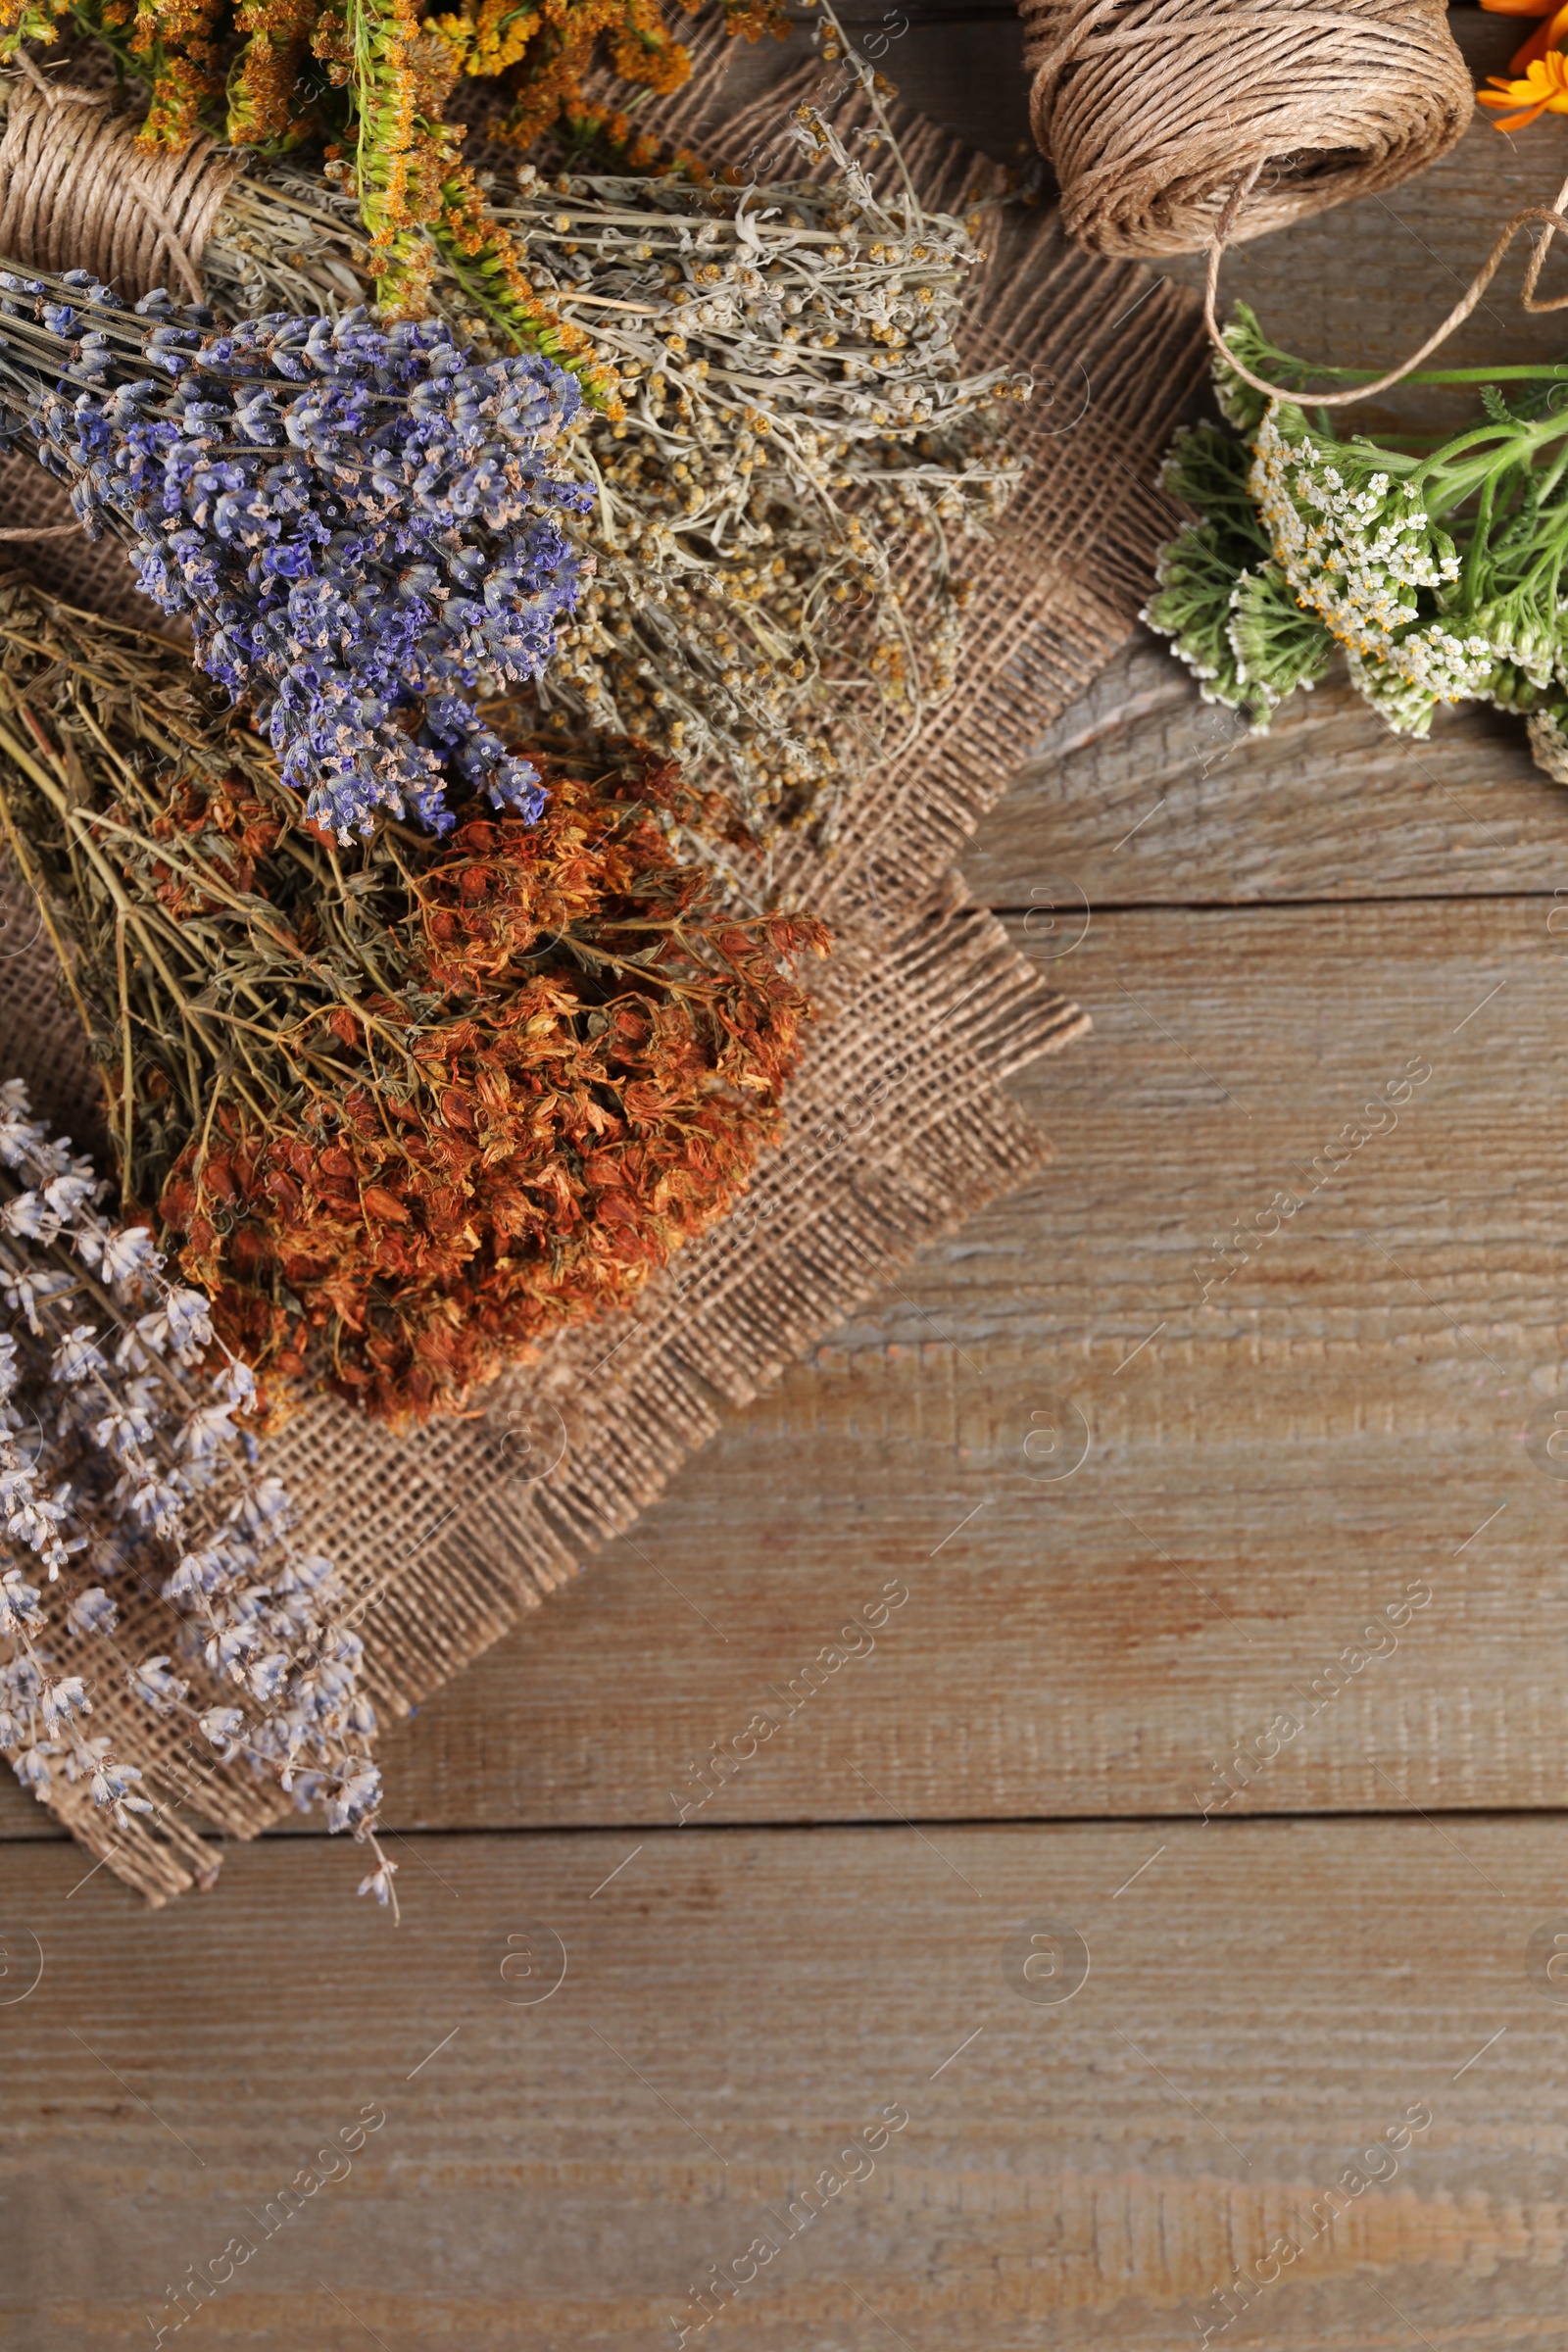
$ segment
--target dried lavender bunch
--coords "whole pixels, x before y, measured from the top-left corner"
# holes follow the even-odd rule
[[[390,1899],[392,1871],[373,1838],[380,1778],[368,1750],[374,1711],[356,1684],[364,1645],[343,1621],[344,1599],[331,1561],[291,1544],[292,1504],[279,1482],[257,1472],[255,1444],[234,1425],[257,1401],[251,1369],[216,1339],[202,1294],[170,1280],[146,1227],[112,1223],[100,1210],[109,1188],[86,1159],[29,1116],[26,1089],[15,1079],[0,1088],[0,1290],[11,1319],[0,1339],[0,1493],[6,1565],[0,1572],[0,1743],[24,1786],[46,1797],[58,1769],[72,1782],[84,1778],[120,1827],[154,1809],[134,1788],[143,1773],[81,1729],[93,1706],[86,1676],[54,1671],[41,1591],[23,1572],[35,1561],[64,1600],[79,1657],[97,1656],[155,1716],[182,1715],[222,1761],[244,1760],[371,1846],[376,1865],[360,1889]],[[118,1581],[159,1591],[183,1618],[181,1672],[167,1653],[131,1661],[116,1642],[121,1610],[108,1587]]]
[[[1007,421],[1021,385],[1004,371],[968,372],[955,339],[977,248],[964,222],[922,211],[905,176],[877,88],[869,91],[890,192],[878,195],[830,123],[808,108],[796,127],[804,156],[831,173],[746,189],[599,175],[543,179],[524,166],[512,200],[492,186],[494,216],[521,254],[532,290],[556,318],[593,336],[599,359],[615,369],[622,410],[585,416],[564,456],[594,496],[570,527],[596,574],[538,695],[545,709],[572,722],[633,732],[731,785],[760,832],[814,821],[830,836],[843,802],[867,773],[903,751],[956,679],[971,588],[965,563],[1021,477],[1007,451]],[[209,296],[225,314],[287,303],[341,306],[365,280],[366,251],[352,202],[284,164],[257,168],[228,199],[205,257]],[[486,349],[491,329],[453,270],[438,263],[430,294],[461,334]]]
[[[585,494],[548,468],[544,453],[580,403],[575,381],[542,358],[515,356],[473,367],[441,320],[374,327],[358,308],[337,319],[274,313],[216,333],[212,313],[151,294],[130,312],[83,270],[59,279],[0,273],[0,432],[31,440],[43,466],[71,485],[73,505],[92,537],[112,528],[135,554],[138,585],[164,612],[192,615],[197,662],[236,699],[249,695],[310,814],[348,841],[384,809],[446,830],[448,786],[458,782],[532,818],[542,806],[536,770],[507,750],[476,714],[477,690],[533,681],[551,655],[557,621],[573,605],[584,567],[561,526]]]

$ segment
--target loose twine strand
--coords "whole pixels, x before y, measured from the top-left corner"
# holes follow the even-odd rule
[[[172,275],[193,302],[202,299],[200,261],[214,221],[242,167],[200,138],[176,156],[150,157],[135,145],[133,126],[112,110],[112,93],[64,87],[44,76],[24,51],[16,58],[25,80],[11,82],[6,93],[4,140],[0,144],[0,255],[17,264],[56,272],[83,267],[132,301]],[[70,537],[80,525],[73,523],[0,530],[0,542],[35,542]]]
[[[1235,233],[1256,237],[1348,199],[1392,186],[1432,162],[1458,139],[1474,112],[1470,74],[1449,31],[1443,0],[1348,0],[1336,8],[1302,0],[1020,0],[1032,84],[1031,117],[1037,141],[1055,169],[1067,235],[1092,252],[1132,256],[1203,251],[1231,191],[1244,180],[1252,199]]]
[[[1376,380],[1346,391],[1327,393],[1274,384],[1247,367],[1224,342],[1217,317],[1219,273],[1233,220],[1247,197],[1250,181],[1238,181],[1220,217],[1209,249],[1203,317],[1211,340],[1233,370],[1256,390],[1289,402],[1328,408],[1348,406],[1383,393],[1406,377],[1458,329],[1477,308],[1521,226],[1540,223],[1544,231],[1533,244],[1521,295],[1521,306],[1527,313],[1542,315],[1568,308],[1568,294],[1547,300],[1536,300],[1536,291],[1545,257],[1558,229],[1568,229],[1568,181],[1564,182],[1551,209],[1536,206],[1520,209],[1500,230],[1484,264],[1449,314],[1413,355]]]

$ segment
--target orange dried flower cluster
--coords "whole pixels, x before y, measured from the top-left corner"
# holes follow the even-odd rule
[[[690,77],[690,53],[670,35],[660,0],[542,0],[541,6],[509,10],[501,19],[512,34],[493,67],[479,48],[466,71],[485,74],[503,71],[514,104],[501,135],[525,146],[560,123],[584,115],[588,104],[581,84],[603,43],[617,75],[657,94],[668,94]]]
[[[317,0],[237,0],[233,25],[245,43],[229,78],[227,134],[231,143],[286,151],[303,143],[317,126],[318,109],[301,78],[318,23]]]
[[[691,55],[672,34],[662,0],[465,0],[459,9],[426,19],[429,28],[449,44],[460,70],[468,76],[502,79],[514,104],[498,134],[522,146],[559,127],[574,138],[605,129],[615,151],[639,150],[627,159],[639,170],[657,154],[656,142],[632,136],[628,119],[589,103],[582,85],[591,69],[602,60],[632,87],[664,95],[681,86],[691,74]],[[787,37],[788,22],[776,0],[725,0],[726,31],[753,41],[766,33]],[[685,14],[695,14],[701,0],[678,0]]]
[[[218,43],[218,20],[223,0],[137,0],[133,17],[127,0],[111,0],[105,11],[106,22],[129,23],[130,55],[145,64],[153,84],[152,102],[140,135],[147,145],[184,146],[197,132],[203,107],[222,89],[222,72]]]
[[[0,813],[21,862],[70,950],[71,980],[103,1071],[127,1200],[154,1212],[188,1276],[209,1292],[221,1336],[264,1371],[320,1377],[385,1420],[450,1410],[552,1331],[625,1301],[675,1248],[712,1222],[746,1185],[798,1057],[808,1004],[790,967],[827,943],[820,924],[792,915],[734,918],[672,843],[671,826],[700,817],[710,834],[726,813],[642,746],[622,741],[575,754],[533,754],[550,797],[536,825],[471,803],[444,841],[394,823],[349,851],[308,826],[264,745],[192,675],[179,653],[64,609],[10,580],[0,586]]]
[[[300,1374],[319,1333],[331,1383],[383,1418],[451,1409],[551,1330],[623,1300],[680,1241],[704,1229],[744,1185],[797,1054],[805,1001],[779,961],[825,943],[818,926],[786,916],[728,922],[708,903],[702,874],[677,862],[652,810],[683,800],[675,773],[628,744],[586,770],[549,763],[550,804],[539,825],[472,812],[444,843],[402,839],[378,877],[405,909],[383,952],[402,984],[302,1019],[299,1046],[322,1058],[322,1074],[291,1116],[260,1119],[244,1100],[223,1101],[178,1157],[157,1203],[188,1274],[214,1297],[217,1327],[255,1363]],[[252,900],[279,884],[302,947],[319,943],[267,833],[276,820],[267,801],[213,801],[190,787],[166,822],[171,839],[201,838],[216,819],[238,837],[230,873]],[[181,869],[165,868],[156,884],[172,911],[211,915]],[[373,851],[354,880],[378,874]]]

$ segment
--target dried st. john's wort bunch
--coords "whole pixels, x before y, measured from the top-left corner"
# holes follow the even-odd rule
[[[539,691],[542,708],[574,723],[633,732],[726,781],[759,830],[832,818],[865,773],[905,750],[956,676],[977,547],[1021,476],[1007,446],[1019,379],[966,368],[955,337],[977,253],[969,225],[920,209],[903,176],[876,92],[885,167],[881,196],[824,120],[808,110],[796,127],[805,146],[831,162],[832,177],[740,189],[598,176],[542,181],[525,166],[514,198],[495,207],[551,311],[588,333],[616,372],[624,413],[586,416],[563,456],[594,497],[569,526],[595,572]],[[280,165],[260,170],[226,207],[205,260],[210,299],[231,313],[304,301],[328,309],[356,284],[353,209]],[[487,330],[457,277],[439,269],[430,289],[461,334],[482,343]],[[293,204],[311,209],[309,236],[289,221]]]
[[[1233,431],[1200,426],[1178,439],[1164,480],[1200,516],[1163,554],[1159,591],[1145,615],[1197,674],[1206,697],[1244,710],[1259,725],[1298,685],[1310,686],[1341,644],[1355,687],[1394,731],[1424,736],[1439,706],[1474,699],[1526,715],[1537,762],[1568,782],[1568,418],[1560,405],[1568,365],[1425,371],[1411,382],[1480,386],[1483,417],[1462,432],[1407,449],[1359,437],[1341,439],[1303,404],[1265,399],[1220,359],[1214,368],[1221,408]],[[1252,371],[1288,385],[1326,373],[1353,383],[1357,371],[1312,368],[1272,347],[1241,305],[1225,340]]]
[[[0,582],[0,803],[21,863],[53,923],[107,1088],[126,1197],[153,1209],[185,1273],[212,1297],[216,1329],[261,1370],[320,1377],[384,1419],[450,1409],[555,1329],[623,1301],[680,1242],[709,1225],[745,1186],[796,1060],[807,1001],[783,966],[825,937],[804,918],[734,919],[670,844],[677,823],[717,824],[669,765],[631,743],[538,760],[547,797],[537,823],[467,800],[443,840],[384,818],[371,840],[343,849],[311,827],[260,741],[215,705],[179,656]]]
[[[29,1117],[25,1088],[14,1080],[0,1087],[0,1745],[23,1784],[44,1798],[57,1781],[82,1782],[121,1828],[157,1810],[137,1789],[143,1771],[89,1731],[94,1690],[116,1683],[158,1718],[183,1718],[200,1752],[249,1764],[373,1848],[376,1867],[361,1887],[388,1900],[392,1874],[373,1838],[380,1778],[368,1750],[374,1711],[356,1684],[362,1654],[331,1561],[291,1542],[292,1506],[283,1487],[257,1467],[257,1444],[234,1425],[256,1405],[251,1369],[217,1340],[204,1297],[169,1278],[147,1228],[111,1222],[100,1206],[109,1188],[87,1160]],[[126,1587],[162,1593],[181,1618],[182,1657],[127,1655],[120,1636]],[[69,1660],[58,1657],[62,1623],[71,1636]],[[165,1830],[189,1850],[188,1832]]]
[[[191,615],[197,662],[235,698],[249,695],[310,814],[347,839],[386,809],[440,830],[450,823],[449,790],[482,790],[496,807],[537,813],[539,779],[476,715],[479,683],[518,685],[539,674],[584,569],[562,525],[585,495],[549,468],[546,450],[580,403],[575,381],[541,358],[514,356],[474,367],[440,320],[376,329],[360,311],[336,319],[270,315],[219,331],[208,311],[177,312],[167,295],[149,296],[131,312],[82,271],[58,280],[0,275],[0,421],[71,488],[73,506],[94,537],[111,528],[133,554],[139,586],[164,612]]]

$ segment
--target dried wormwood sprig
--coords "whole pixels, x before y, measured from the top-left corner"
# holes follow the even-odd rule
[[[635,732],[732,786],[759,831],[814,821],[830,839],[847,795],[908,743],[956,678],[970,593],[966,550],[1004,509],[1021,474],[1006,448],[1006,420],[1020,385],[1004,371],[968,372],[955,339],[976,246],[966,223],[921,211],[904,180],[879,92],[872,92],[890,190],[880,198],[829,123],[807,109],[798,136],[832,165],[832,178],[744,189],[586,176],[544,182],[524,167],[515,200],[495,210],[523,258],[533,295],[565,324],[593,334],[601,360],[614,370],[622,412],[585,417],[562,458],[594,491],[588,514],[570,526],[595,559],[595,576],[541,691],[542,706],[576,724]],[[226,311],[343,301],[361,262],[350,207],[281,166],[246,182],[220,220],[205,265],[214,300]],[[464,334],[483,343],[488,323],[451,273],[438,268],[430,291]]]
[[[78,1664],[94,1659],[157,1716],[182,1716],[223,1762],[245,1761],[372,1847],[377,1865],[361,1887],[389,1900],[392,1870],[373,1838],[380,1778],[368,1750],[375,1715],[356,1684],[363,1643],[350,1628],[332,1562],[289,1542],[293,1511],[284,1488],[256,1469],[256,1446],[233,1425],[257,1400],[251,1368],[216,1340],[204,1298],[170,1280],[145,1227],[110,1223],[99,1206],[109,1188],[86,1160],[29,1117],[25,1088],[15,1080],[0,1086],[0,1291],[10,1314],[0,1345],[0,1745],[24,1785],[44,1797],[57,1771],[81,1781],[121,1828],[155,1809],[134,1788],[144,1775],[81,1728],[92,1712],[89,1676],[54,1671],[43,1593],[23,1572],[35,1559],[67,1612]],[[184,1619],[183,1673],[164,1654],[132,1661],[116,1641],[121,1612],[109,1586],[153,1581]]]

